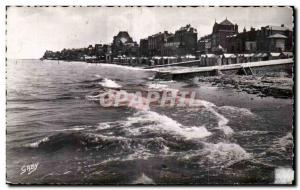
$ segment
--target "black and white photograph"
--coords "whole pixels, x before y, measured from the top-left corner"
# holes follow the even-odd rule
[[[190,185],[194,186],[205,185],[295,185],[295,47],[295,8],[291,6],[174,6],[6,6],[6,128],[6,183],[12,185]]]

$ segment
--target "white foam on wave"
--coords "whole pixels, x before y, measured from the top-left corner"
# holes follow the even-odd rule
[[[101,96],[101,94],[93,96],[91,95],[86,95],[86,99],[92,101],[99,101],[99,99]]]
[[[276,168],[275,171],[275,179],[274,183],[277,184],[292,184],[294,179],[294,170],[292,168],[288,168],[280,167],[281,168]]]
[[[132,184],[155,184],[153,180],[153,179],[150,178],[143,173],[142,174],[142,175],[138,177],[135,181],[132,182]]]
[[[26,147],[37,148],[38,148],[41,143],[49,141],[49,137],[45,137],[45,138],[39,140],[35,142],[31,143],[27,145],[26,146]]]
[[[203,142],[203,148],[198,150],[191,150],[186,152],[180,153],[179,157],[184,160],[194,160],[192,161],[198,160],[198,164],[201,165],[207,165],[209,161],[211,167],[224,168],[225,168],[233,164],[243,160],[251,159],[252,155],[242,148],[240,145],[233,143],[220,142],[215,144],[211,143],[207,143]]]
[[[86,166],[90,168],[91,167],[95,167],[100,165],[109,163],[110,162],[114,162],[122,160],[120,157],[115,157],[117,158],[109,158],[100,162],[93,164],[88,165]]]
[[[240,145],[233,143],[228,143],[220,142],[216,144],[214,144],[206,143],[204,149],[206,151],[209,153],[207,156],[209,159],[218,164],[224,164],[224,166],[229,165],[238,161],[239,161],[251,158],[251,154],[247,153]]]
[[[272,145],[268,150],[272,152],[284,152],[288,150],[288,149],[293,147],[294,146],[293,137],[292,133],[290,132],[288,133],[286,133],[288,134],[284,136],[275,140],[274,140]]]
[[[168,87],[168,85],[164,84],[154,83],[150,83],[149,85],[148,83],[148,88],[155,89],[164,89]]]
[[[87,127],[91,127],[89,126],[82,127],[84,126],[80,127],[76,127],[78,126],[70,128],[65,129],[53,130],[58,132],[65,131],[79,131],[83,130]]]
[[[141,129],[155,130],[162,131],[172,132],[176,134],[180,135],[188,139],[192,139],[203,138],[208,136],[211,135],[211,131],[210,133],[204,126],[184,126],[171,118],[152,111],[140,111],[133,115],[133,117],[129,117],[124,125],[128,127],[136,123],[147,124],[142,127],[138,129],[135,133],[142,130]]]
[[[225,135],[230,135],[234,133],[233,129],[227,125],[229,121],[225,116],[221,114],[216,110],[220,109],[214,104],[210,102],[203,100],[195,99],[197,100],[194,100],[192,105],[189,106],[194,107],[204,107],[218,118],[218,128],[223,131]],[[253,113],[249,110],[245,108],[241,108],[230,106],[224,106],[220,108],[224,109],[237,110],[242,113],[245,114],[249,115],[253,115]],[[165,89],[168,86],[163,86],[166,84],[150,84],[149,87]],[[177,89],[173,89],[171,90],[175,90]]]
[[[163,91],[176,93],[180,90],[177,89],[171,88],[169,88],[168,84],[166,84],[166,82],[159,81],[161,82],[157,83],[148,83],[147,85],[149,89],[153,89]],[[168,82],[169,84],[169,81]]]
[[[248,116],[255,116],[255,114],[250,110],[246,108],[242,108],[233,106],[223,106],[219,107],[219,110],[228,112],[233,113],[235,113],[239,115]]]
[[[288,133],[287,134],[287,135],[280,138],[279,138],[277,142],[279,142],[277,143],[284,147],[288,146],[289,145],[293,144],[293,136],[291,132],[290,132]]]
[[[110,136],[99,134],[91,133],[86,134],[90,137],[93,137],[95,141],[103,140],[106,141],[113,140],[117,140],[125,142],[127,141],[127,142],[131,141],[131,139],[121,136]]]
[[[114,81],[110,79],[104,78],[102,82],[100,82],[98,83],[104,87],[111,88],[119,88],[122,86],[118,84]]]
[[[147,150],[147,148],[141,145],[139,146],[138,147],[134,149],[134,153],[128,155],[124,158],[120,159],[123,161],[128,161],[140,159],[145,160],[149,158],[155,156]]]
[[[239,131],[238,134],[245,136],[260,135],[264,135],[269,133],[272,131],[263,131],[253,130],[250,130],[246,131]]]
[[[216,111],[217,107],[216,105],[210,102],[202,100],[196,100],[195,103],[196,106],[202,106],[204,107],[212,113],[218,118],[218,128],[222,130],[226,135],[230,135],[234,133],[233,129],[227,125],[229,121],[228,119],[221,114]]]
[[[99,123],[96,128],[99,130],[102,130],[106,129],[111,128],[111,125],[107,122],[105,123]]]

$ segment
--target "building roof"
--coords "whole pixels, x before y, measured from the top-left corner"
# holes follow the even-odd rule
[[[225,20],[220,23],[220,25],[233,25],[233,23],[232,23],[226,18]]]
[[[206,54],[207,58],[213,58],[218,57],[214,54]]]
[[[194,28],[189,24],[188,24],[185,26],[180,28],[178,31],[192,31],[196,33],[197,33],[197,30]]]
[[[276,33],[276,34],[271,35],[267,38],[287,38],[287,37],[281,34]]]
[[[273,57],[279,57],[281,53],[276,53],[272,52],[269,54]]]
[[[293,52],[281,52],[286,56],[293,56]]]
[[[222,55],[226,58],[235,58],[237,57],[233,54],[225,53]]]
[[[152,59],[159,59],[163,58],[159,56],[156,56],[152,57]]]
[[[291,30],[287,27],[283,26],[269,25],[265,27],[271,29],[273,30],[282,31]]]
[[[191,54],[183,56],[181,57],[187,58],[191,58],[192,59],[197,58],[193,55],[189,55]]]
[[[256,57],[262,58],[263,57],[267,57],[268,56],[267,53],[260,53],[253,55]]]
[[[248,58],[246,57],[252,57],[256,55],[252,53],[253,54],[244,54],[244,57]]]

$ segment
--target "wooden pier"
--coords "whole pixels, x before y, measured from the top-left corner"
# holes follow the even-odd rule
[[[195,67],[173,68],[173,67],[158,69],[156,77],[159,78],[171,80],[173,79],[188,78],[196,76],[209,76],[216,75],[220,72],[232,71],[243,72],[247,75],[252,74],[254,69],[259,68],[270,68],[275,67],[277,68],[283,66],[283,68],[289,67],[291,70],[294,63],[293,57],[288,59],[281,59],[265,61],[255,62],[240,63],[236,64],[224,65],[213,66],[203,67]]]

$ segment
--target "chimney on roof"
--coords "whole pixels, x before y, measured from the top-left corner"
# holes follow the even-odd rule
[[[284,27],[284,24],[281,24],[281,27]]]

